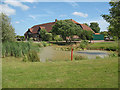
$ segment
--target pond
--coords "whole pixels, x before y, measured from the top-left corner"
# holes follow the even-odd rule
[[[40,60],[41,62],[52,61],[66,61],[70,60],[71,56],[71,54],[70,56],[71,51],[59,51],[54,49],[57,47],[53,46],[47,46],[49,47],[44,47],[41,49],[40,56]],[[74,56],[77,55],[81,55],[87,57],[89,59],[96,59],[94,58],[99,57],[103,58],[107,56],[108,56],[108,52],[107,51],[93,50],[85,50],[83,51],[76,51],[72,52],[75,54],[73,54]]]
[[[109,55],[107,51],[94,50],[87,50],[83,51],[77,51],[74,53],[86,56],[90,59],[95,58],[98,56],[102,58],[103,58]]]

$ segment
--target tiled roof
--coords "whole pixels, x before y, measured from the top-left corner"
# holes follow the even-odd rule
[[[81,25],[82,29],[85,30],[89,31],[89,30],[93,32],[94,33],[95,33],[90,27],[84,24],[81,24],[72,19],[69,20],[73,21],[76,25],[77,24]]]
[[[79,24],[81,25],[83,30],[85,30],[89,31],[89,30],[93,32],[94,33],[95,33],[90,27],[84,24]]]
[[[41,26],[36,26],[34,27],[33,27],[29,29],[31,31],[29,32],[36,33],[37,33],[39,28],[40,27],[41,29],[45,29],[46,28]]]
[[[30,31],[30,32],[34,33],[38,33],[37,32],[40,26],[41,29],[46,29],[47,32],[51,32],[49,31],[51,30],[53,25],[54,25],[57,20],[56,18],[55,22],[46,23],[42,24],[36,25],[29,29]],[[82,24],[79,23],[72,19],[68,19],[74,22],[76,24],[82,25],[81,26],[83,30],[85,30],[89,31],[90,30],[94,32],[91,28],[86,25]],[[26,34],[26,33],[25,32],[25,34]]]
[[[100,33],[93,33],[96,35],[100,35]]]

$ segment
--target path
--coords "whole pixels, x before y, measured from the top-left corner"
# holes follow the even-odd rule
[[[52,59],[54,55],[53,56],[54,50],[52,46],[47,46],[49,47],[44,47],[41,49],[40,56],[40,61],[43,62],[44,62],[48,59]]]

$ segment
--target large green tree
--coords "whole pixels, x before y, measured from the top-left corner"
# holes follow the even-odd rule
[[[102,15],[103,18],[109,23],[110,23],[110,27],[109,25],[108,29],[111,34],[111,35],[116,36],[120,38],[120,1],[118,0],[118,2],[115,0],[113,0],[110,2],[109,3],[111,7],[109,10],[109,14],[107,15]]]
[[[0,25],[2,32],[1,31],[2,36],[3,37],[1,37],[3,42],[8,41],[15,41],[15,30],[11,24],[10,22],[10,18],[5,14],[4,13],[0,13],[0,16],[1,20],[0,18],[1,27]]]
[[[99,33],[100,32],[100,28],[98,23],[96,22],[92,22],[90,23],[90,27],[95,33]]]
[[[75,35],[78,33],[76,32],[82,30],[82,28],[78,25],[77,25],[71,21],[69,20],[59,20],[61,21],[57,21],[53,27],[52,30],[53,35],[56,34],[57,35],[61,35],[63,39],[67,41],[66,37],[70,37],[70,39],[71,37],[70,42],[71,40],[74,34]]]
[[[40,35],[43,41],[47,40],[46,39],[46,33],[47,33],[46,29],[41,29],[40,31]]]

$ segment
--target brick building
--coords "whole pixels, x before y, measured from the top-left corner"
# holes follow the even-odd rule
[[[57,23],[57,19],[55,19],[55,22],[51,22],[42,24],[36,25],[30,28],[29,28],[27,32],[25,32],[24,37],[25,35],[25,39],[27,39],[27,37],[32,37],[38,39],[36,40],[40,40],[39,30],[40,31],[42,29],[46,29],[47,32],[50,32],[52,28],[52,27],[55,23],[56,21]],[[80,26],[83,30],[92,31],[94,34],[94,31],[88,26],[84,24],[81,24],[72,19],[68,19],[70,20],[74,23],[78,25],[80,25]],[[78,38],[78,36],[73,36],[76,38]]]

